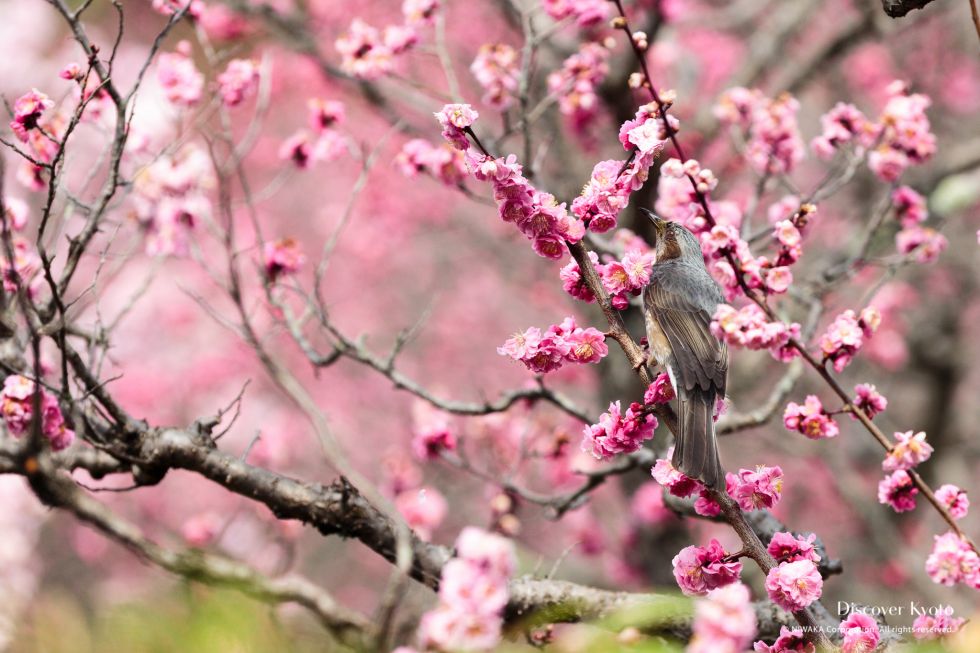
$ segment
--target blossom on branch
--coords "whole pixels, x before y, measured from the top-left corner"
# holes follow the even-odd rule
[[[692,637],[686,649],[686,653],[739,653],[745,650],[756,634],[756,617],[749,590],[745,585],[739,582],[709,592],[704,600],[696,601],[692,629]]]
[[[896,441],[891,450],[886,456],[882,465],[882,469],[887,472],[892,472],[896,470],[909,470],[927,460],[933,452],[933,447],[925,441],[926,435],[923,431],[913,434],[913,430],[902,433],[898,432],[894,434]]]
[[[286,238],[275,241],[266,242],[263,249],[263,261],[266,277],[273,284],[283,276],[293,275],[300,270],[305,261],[305,257],[296,241],[290,238]]]
[[[559,111],[570,120],[573,129],[580,132],[595,119],[600,106],[599,87],[609,73],[608,59],[610,52],[602,43],[590,42],[582,45],[579,51],[566,58],[560,69],[549,74],[547,81],[549,94],[558,96]]]
[[[935,491],[935,495],[938,501],[946,507],[952,517],[957,520],[962,519],[968,514],[970,504],[968,496],[966,492],[955,485],[949,484],[944,484]]]
[[[572,317],[567,317],[560,325],[552,325],[542,334],[539,328],[533,327],[520,334],[516,334],[505,342],[503,346],[497,348],[498,354],[510,357],[525,364],[528,369],[536,373],[545,373],[559,369],[565,362],[580,363],[596,363],[608,354],[608,347],[605,343],[605,334],[591,327],[579,328]]]
[[[915,619],[912,625],[913,636],[918,640],[938,639],[957,632],[963,625],[967,621],[963,618],[954,618],[941,612],[936,615],[925,614],[921,615]]]
[[[54,451],[65,449],[73,442],[75,436],[74,431],[68,428],[56,397],[41,387],[39,400],[40,414],[35,416],[35,394],[38,390],[35,382],[21,375],[14,374],[6,377],[0,396],[0,410],[9,433],[17,439],[29,434],[35,418],[40,420],[40,434],[47,439]]]
[[[851,400],[855,407],[861,409],[871,420],[876,415],[884,411],[887,407],[888,403],[886,398],[877,391],[874,385],[868,384],[857,384],[854,389],[857,396]],[[858,419],[855,415],[851,414],[852,419]]]
[[[223,103],[228,107],[237,106],[254,93],[259,84],[260,74],[257,62],[249,59],[235,59],[229,62],[225,70],[217,78],[218,87]]]
[[[771,646],[762,641],[758,641],[754,643],[753,650],[757,653],[816,653],[815,645],[811,642],[807,641],[802,630],[798,629],[791,630],[785,626],[781,626],[779,636]]]
[[[649,386],[644,394],[644,404],[651,405],[666,404],[675,398],[675,392],[671,384],[668,372],[660,372],[657,377]]]
[[[503,111],[512,106],[514,99],[513,94],[518,90],[519,72],[517,66],[519,59],[518,52],[512,47],[506,44],[499,43],[495,44],[485,44],[481,46],[476,57],[470,67],[472,73],[484,90],[483,102],[496,110]]]
[[[915,498],[919,492],[911,477],[905,469],[898,469],[883,479],[878,485],[878,497],[880,504],[889,505],[897,512],[905,512],[913,510],[917,504]]]
[[[190,43],[186,41],[180,41],[176,47],[176,51],[161,54],[158,61],[157,78],[164,90],[167,98],[173,104],[186,107],[194,106],[200,101],[204,85],[204,78],[192,60]]]
[[[600,416],[598,423],[585,427],[582,449],[598,459],[607,460],[618,454],[631,453],[638,450],[644,441],[651,439],[658,424],[656,417],[651,414],[646,414],[642,405],[636,402],[632,403],[624,414],[621,409],[620,401],[610,403],[608,410]]]
[[[817,535],[811,534],[804,538],[798,537],[788,532],[778,532],[773,535],[767,548],[768,553],[778,562],[794,562],[800,560],[808,560],[815,563],[822,559],[816,552],[814,544]]]
[[[731,559],[717,539],[711,539],[706,547],[692,545],[681,550],[672,560],[673,573],[679,587],[684,594],[691,596],[704,596],[710,591],[738,581],[742,570],[742,562]]]
[[[824,408],[819,398],[814,395],[808,395],[802,405],[792,402],[788,403],[783,416],[784,425],[787,429],[798,431],[810,439],[823,439],[835,437],[839,432],[839,427],[831,415]]]
[[[746,511],[771,508],[780,500],[783,481],[783,472],[779,466],[770,467],[764,466],[759,466],[754,470],[741,468],[737,474],[727,474],[726,478],[731,488],[730,493],[736,500],[741,508]]]
[[[765,583],[765,587],[769,597],[774,603],[787,610],[793,612],[804,609],[819,598],[822,592],[823,581],[815,564],[810,560],[802,559],[792,562],[783,562],[769,571]]]
[[[980,589],[980,557],[967,541],[954,532],[950,531],[942,535],[935,536],[933,548],[925,563],[925,569],[927,573],[934,582],[947,586],[952,586],[958,583],[962,583],[975,589]]]
[[[846,619],[840,624],[840,632],[842,636],[841,653],[870,653],[876,649],[880,641],[880,634],[877,622],[869,615],[856,611],[850,613]]]
[[[28,142],[28,132],[37,129],[42,115],[45,111],[53,107],[54,103],[47,96],[36,89],[21,96],[14,102],[13,113],[13,119],[10,124],[12,130],[22,142]]]

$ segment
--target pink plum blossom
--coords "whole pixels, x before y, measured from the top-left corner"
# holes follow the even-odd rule
[[[727,477],[733,488],[732,495],[743,510],[748,511],[772,508],[779,500],[781,495],[783,479],[782,469],[778,466],[773,467],[759,466],[755,470],[745,469],[740,469],[737,474],[728,474]]]
[[[880,634],[877,622],[869,615],[859,612],[852,612],[840,625],[840,630],[842,637],[842,643],[841,647],[842,653],[870,653],[876,649],[880,641]]]
[[[549,16],[555,20],[561,20],[570,16],[575,18],[577,24],[581,27],[589,27],[605,21],[609,17],[610,9],[608,3],[601,0],[543,0],[542,4]]]
[[[219,514],[212,512],[206,512],[197,514],[185,521],[181,527],[181,535],[188,544],[194,547],[203,547],[211,544],[220,533],[224,522]]]
[[[791,630],[785,626],[781,626],[779,636],[772,645],[768,645],[762,641],[755,642],[753,649],[756,653],[816,653],[815,645],[811,642],[807,641],[802,630],[798,629]]]
[[[570,120],[573,129],[581,131],[594,120],[600,108],[599,87],[605,79],[609,71],[608,60],[610,51],[599,42],[587,42],[577,51],[564,60],[560,69],[549,74],[547,80],[548,92],[559,97],[559,111]]]
[[[928,218],[928,214],[925,198],[914,190],[907,186],[900,186],[892,192],[891,198],[897,218],[903,227],[910,227],[922,223]]]
[[[14,103],[14,116],[9,126],[21,141],[28,142],[28,132],[37,128],[41,117],[43,113],[54,106],[53,101],[35,88],[31,91],[19,97]]]
[[[448,510],[448,505],[442,494],[436,489],[429,487],[423,487],[418,489],[400,493],[395,499],[395,505],[409,527],[422,539],[427,541],[431,539],[433,531],[443,522]]]
[[[417,26],[432,25],[435,19],[435,15],[441,5],[440,0],[404,0],[401,7],[403,15],[407,24]]]
[[[913,635],[917,640],[938,639],[957,632],[962,627],[966,620],[962,618],[955,618],[942,613],[933,616],[928,614],[919,615],[914,621],[912,625],[913,631]]]
[[[419,400],[413,405],[412,414],[412,439],[411,446],[413,454],[418,460],[429,461],[438,459],[443,451],[455,451],[458,442],[452,431],[448,414],[435,408],[429,403]]]
[[[784,425],[787,429],[798,431],[810,439],[822,439],[835,437],[839,432],[839,428],[835,420],[824,408],[819,398],[814,395],[808,395],[803,405],[792,402],[788,403],[783,416]]]
[[[265,243],[263,250],[263,262],[266,275],[270,282],[274,282],[282,277],[294,274],[300,270],[305,261],[305,257],[296,241],[290,238],[286,238]]]
[[[378,79],[392,71],[394,54],[389,46],[385,44],[382,34],[378,29],[358,18],[354,18],[347,32],[335,41],[335,48],[341,56],[341,69],[346,73],[359,79],[372,80]]]
[[[226,68],[217,78],[220,95],[225,106],[232,107],[239,105],[257,89],[260,77],[259,67],[256,61],[248,59],[233,59],[228,64]]]
[[[871,419],[886,409],[888,403],[886,398],[877,391],[874,385],[868,384],[857,384],[854,388],[856,395],[852,402],[854,406],[860,409]],[[858,419],[853,414],[851,419]]]
[[[655,526],[670,520],[674,517],[674,513],[665,506],[663,499],[663,490],[660,485],[652,481],[648,481],[639,486],[633,496],[630,511],[633,518],[636,522],[649,526]]]
[[[795,351],[791,351],[788,345],[790,338],[799,336],[801,326],[797,323],[787,324],[780,322],[770,322],[761,308],[754,304],[749,304],[739,310],[727,304],[719,304],[710,324],[711,334],[733,346],[757,350],[766,348],[778,360],[791,360],[795,355]]]
[[[442,135],[448,142],[458,149],[465,150],[469,148],[469,141],[464,130],[469,127],[475,122],[479,115],[469,104],[447,104],[438,112],[434,113],[443,130]]]
[[[620,406],[620,401],[610,403],[608,410],[600,416],[599,423],[585,427],[582,449],[591,453],[596,459],[608,459],[620,453],[631,453],[639,449],[644,441],[652,438],[658,422],[652,414],[644,414],[642,405],[635,402],[623,413]]]
[[[578,262],[573,260],[560,269],[560,277],[563,289],[571,296],[586,302],[591,303],[595,301],[595,296],[591,289],[586,284],[581,272]],[[588,254],[593,266],[599,266],[599,261],[598,254],[589,250]]]
[[[158,58],[157,78],[164,90],[167,98],[173,104],[186,107],[194,106],[200,101],[204,85],[204,78],[195,65],[191,57],[191,45],[186,41],[180,41],[176,47],[176,51],[162,53]]]
[[[831,158],[836,150],[841,149],[843,145],[852,144],[856,146],[859,153],[872,145],[880,132],[881,128],[867,119],[862,112],[853,105],[839,102],[827,113],[821,116],[822,134],[811,141],[811,147],[820,158],[827,159]]]
[[[968,514],[970,503],[966,492],[955,485],[949,484],[944,484],[935,491],[935,495],[938,501],[946,507],[952,517],[957,520],[962,519]]]
[[[915,498],[920,491],[915,486],[911,477],[905,469],[899,469],[883,479],[878,485],[878,499],[881,504],[890,506],[897,512],[906,512],[914,509],[916,504]]]
[[[948,248],[948,240],[941,234],[931,228],[913,224],[899,231],[896,235],[896,249],[903,254],[911,254],[915,261],[923,264],[935,262],[941,253]]]
[[[777,562],[794,562],[800,560],[808,560],[812,562],[819,562],[820,557],[816,552],[814,545],[816,537],[813,533],[802,539],[788,532],[778,532],[773,535],[768,546],[767,550]]]
[[[483,102],[492,108],[502,111],[510,107],[514,101],[514,94],[518,88],[519,73],[518,66],[520,59],[518,52],[512,47],[506,44],[498,43],[494,44],[485,44],[481,46],[476,57],[470,67],[472,73],[484,90]]]
[[[882,465],[883,471],[892,472],[896,470],[908,470],[927,460],[933,452],[933,447],[925,441],[926,436],[924,432],[913,433],[911,430],[903,433],[895,432],[896,442],[885,458]]]
[[[960,582],[976,589],[980,589],[980,558],[967,541],[962,538],[954,532],[950,531],[942,535],[935,536],[934,546],[925,563],[926,572],[934,582],[947,586],[952,586]]]
[[[35,417],[34,408],[34,397],[37,386],[33,381],[22,375],[13,374],[6,377],[0,395],[0,412],[8,430],[13,437],[20,438],[29,434]],[[56,396],[52,394],[42,387],[40,391],[40,432],[49,442],[53,450],[58,451],[66,448],[74,441],[75,433],[67,426]]]
[[[799,109],[799,102],[787,93],[771,100],[757,90],[748,91],[742,87],[727,91],[715,112],[725,124],[742,126],[749,133],[746,155],[750,163],[759,173],[778,174],[792,171],[804,155],[804,147],[795,116]]]
[[[769,598],[780,607],[792,612],[804,609],[820,597],[822,590],[823,581],[814,563],[810,560],[803,559],[792,562],[784,562],[770,570],[767,576],[765,585]]]
[[[703,547],[691,545],[681,550],[672,560],[674,576],[682,592],[690,596],[705,596],[709,591],[738,581],[742,568],[741,562],[734,560],[725,560],[728,556],[723,547],[716,539],[712,539],[707,546]]]
[[[675,398],[675,393],[670,381],[669,374],[662,371],[647,389],[644,395],[644,404],[651,405],[664,404],[669,402]]]
[[[608,354],[608,346],[604,343],[605,335],[593,327],[583,328],[577,327],[572,318],[566,318],[561,325],[553,325],[542,334],[540,329],[533,327],[520,334],[516,334],[506,341],[503,346],[497,348],[498,354],[509,357],[524,364],[530,371],[537,373],[546,373],[558,369],[566,362],[586,364],[597,362]]]
[[[749,589],[742,583],[734,583],[724,587],[710,591],[704,599],[696,602],[692,633],[692,637],[686,649],[687,653],[740,653],[745,650],[756,634],[756,615],[751,600]]]
[[[675,496],[686,497],[700,491],[704,487],[700,482],[685,475],[674,467],[670,461],[672,449],[667,452],[667,458],[658,459],[651,471],[653,478]]]

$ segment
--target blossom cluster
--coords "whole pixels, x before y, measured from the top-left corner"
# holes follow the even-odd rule
[[[477,55],[470,67],[472,73],[484,90],[483,102],[496,110],[503,111],[513,105],[514,100],[513,93],[518,89],[519,74],[517,65],[519,60],[518,50],[509,45],[501,43],[481,45]]]
[[[705,596],[709,591],[737,582],[742,570],[742,562],[733,560],[716,539],[711,539],[705,547],[693,545],[684,548],[672,559],[673,573],[679,587],[684,594],[691,596]]]
[[[204,77],[193,62],[191,46],[187,40],[179,41],[174,52],[164,52],[159,56],[157,70],[157,78],[168,100],[176,106],[191,107],[197,104],[202,97],[204,86]]]
[[[775,603],[788,611],[794,612],[805,608],[818,599],[822,592],[823,580],[814,562],[809,559],[802,558],[792,561],[782,562],[768,572],[765,585],[769,598]]]
[[[600,108],[599,87],[605,79],[609,71],[608,60],[610,52],[602,43],[589,42],[582,45],[579,51],[565,59],[560,69],[549,74],[547,81],[549,93],[558,97],[559,110],[561,114],[567,117],[573,129],[581,131],[595,119]]]
[[[944,484],[935,491],[935,496],[940,503],[945,506],[947,510],[953,518],[959,520],[964,518],[968,513],[970,504],[968,496],[966,492],[955,485],[951,484]]]
[[[704,599],[696,603],[691,638],[686,649],[687,653],[740,653],[745,650],[756,634],[756,617],[749,590],[743,583],[734,583],[724,587],[710,591]]]
[[[816,653],[815,645],[811,642],[807,641],[802,630],[798,629],[790,629],[785,626],[781,626],[779,636],[771,646],[762,641],[758,641],[754,643],[753,650],[757,653]]]
[[[935,151],[937,143],[925,111],[931,104],[930,98],[922,94],[910,93],[908,86],[904,82],[894,81],[887,89],[889,98],[878,120],[882,128],[878,146],[868,156],[868,166],[882,181],[895,182],[907,168],[927,161]]]
[[[796,116],[799,109],[799,102],[789,94],[783,94],[776,98],[769,98],[756,89],[751,90],[739,87],[731,89],[724,94],[715,109],[715,114],[723,124],[736,126],[742,129],[746,138],[746,156],[751,166],[759,173],[768,175],[790,173],[804,156],[804,144],[798,128]]]
[[[845,620],[841,622],[839,629],[842,636],[841,647],[842,653],[865,653],[873,651],[877,648],[881,638],[877,622],[870,615],[855,611],[850,613]]]
[[[644,404],[651,406],[661,404],[665,404],[673,400],[676,395],[667,372],[660,372],[656,378],[648,387],[644,394]]]
[[[837,150],[847,145],[854,145],[858,154],[862,154],[875,143],[880,134],[880,126],[868,120],[858,108],[851,104],[839,102],[828,112],[821,117],[822,133],[811,141],[811,147],[818,157],[825,159],[831,159]]]
[[[839,434],[839,427],[830,412],[826,411],[819,398],[814,395],[808,395],[802,405],[792,402],[788,403],[783,416],[784,425],[787,429],[797,431],[811,439],[821,439],[832,438]]]
[[[779,466],[769,467],[760,465],[753,470],[741,468],[736,475],[731,473],[726,475],[728,492],[738,503],[743,510],[748,511],[771,508],[780,500],[783,482],[783,472]]]
[[[468,173],[463,152],[446,144],[436,146],[424,139],[410,139],[404,144],[396,158],[395,162],[402,174],[409,178],[413,178],[422,173],[427,174],[449,186],[455,186],[461,183]]]
[[[147,234],[145,249],[148,255],[185,256],[190,252],[191,233],[197,225],[210,216],[212,208],[208,193],[214,182],[210,158],[202,149],[189,143],[171,155],[162,155],[142,170],[134,179],[134,192],[131,197],[135,216]]]
[[[714,224],[731,226],[737,229],[742,221],[742,211],[734,201],[714,201],[709,194],[717,186],[717,179],[710,169],[703,168],[698,161],[692,159],[682,162],[677,158],[666,159],[661,169],[661,174],[658,183],[657,200],[654,207],[659,216],[680,223],[697,236],[711,226],[705,211],[704,205],[708,205]],[[672,121],[671,125],[676,125],[676,121]]]
[[[10,126],[15,135],[24,143],[28,143],[28,133],[32,130],[38,129],[42,115],[54,106],[53,101],[35,88],[31,91],[21,96],[15,101],[13,109],[14,113]]]
[[[908,471],[929,458],[934,448],[925,441],[926,433],[908,431],[903,433],[895,432],[896,442],[883,461],[882,467],[885,472],[891,472],[878,485],[878,498],[880,503],[891,506],[896,512],[903,512],[915,509],[915,499],[919,491]]]
[[[881,315],[875,307],[867,307],[861,311],[859,315],[852,310],[847,310],[837,316],[820,339],[819,345],[825,361],[831,362],[835,370],[839,373],[846,367],[861,348],[865,339],[870,338],[880,325],[881,321]]]
[[[916,639],[921,640],[934,639],[941,638],[958,631],[966,621],[964,618],[955,618],[942,613],[935,615],[922,614],[913,621],[913,635]]]
[[[298,168],[303,169],[309,168],[316,162],[333,160],[342,154],[345,148],[345,141],[338,128],[345,118],[344,105],[338,101],[312,98],[307,101],[307,119],[308,129],[300,129],[284,141],[280,146],[278,154],[280,159],[290,161]]]
[[[405,0],[402,5],[403,23],[386,26],[382,31],[357,18],[353,20],[347,32],[335,40],[335,48],[342,58],[341,69],[346,73],[359,79],[374,80],[392,72],[394,68],[395,58],[411,49],[420,39],[419,28],[433,24],[440,5],[439,0]]]
[[[854,387],[856,395],[852,402],[854,406],[862,411],[867,415],[869,419],[873,419],[875,415],[884,411],[887,407],[888,403],[886,398],[878,392],[875,386],[870,384],[858,384]],[[857,419],[856,415],[852,414],[852,419]]]
[[[33,380],[21,375],[10,375],[5,378],[2,391],[0,391],[0,410],[9,433],[15,437],[19,438],[29,433],[35,416],[34,408],[37,386]],[[42,387],[40,391],[40,432],[49,442],[53,450],[58,451],[66,448],[73,442],[75,434],[67,425],[56,397]]]
[[[773,535],[767,548],[768,553],[779,563],[786,562],[795,562],[801,560],[808,560],[815,563],[820,561],[820,557],[816,551],[814,543],[816,539],[816,535],[812,533],[805,537],[800,537],[788,532],[778,532]]]
[[[48,113],[54,106],[54,102],[46,95],[35,89],[21,96],[14,102],[13,119],[10,123],[10,127],[19,140],[28,145],[28,150],[34,160],[40,163],[52,163],[60,147],[59,142],[65,127],[64,119],[57,113]],[[17,174],[17,180],[30,190],[37,192],[47,187],[43,176],[44,168],[29,160],[24,160]]]
[[[609,3],[604,0],[542,0],[543,7],[548,15],[555,20],[560,20],[570,17],[574,17],[577,24],[581,27],[590,27],[601,23],[609,17]]]
[[[522,333],[516,334],[497,349],[498,354],[520,361],[531,371],[537,373],[547,373],[558,369],[565,363],[596,363],[608,354],[608,347],[605,343],[605,334],[592,327],[582,328],[577,326],[573,318],[567,316],[560,325],[551,325],[543,334],[539,328],[531,327]]]
[[[934,582],[947,586],[951,586],[960,583],[975,589],[980,589],[980,558],[969,542],[954,532],[950,531],[942,535],[935,536],[933,548],[925,563],[926,572]]]
[[[735,347],[742,347],[755,350],[767,349],[775,359],[786,362],[793,359],[798,353],[789,343],[791,338],[796,338],[800,335],[801,327],[798,323],[771,322],[763,310],[755,304],[749,304],[738,310],[727,304],[719,304],[710,324],[711,333],[717,338]]]
[[[464,651],[489,650],[499,642],[503,611],[508,601],[507,581],[514,574],[516,563],[512,542],[502,537],[473,527],[467,527],[460,534],[456,542],[456,557],[443,567],[439,591],[439,603],[436,608],[424,615],[419,626],[419,639],[423,648],[444,651]]]
[[[217,76],[218,90],[225,107],[236,107],[254,93],[258,86],[260,78],[260,73],[258,63],[250,59],[233,59],[227,65],[224,71]]]
[[[658,424],[656,417],[646,412],[642,404],[633,402],[623,414],[619,400],[610,404],[608,410],[600,416],[598,423],[585,427],[582,449],[598,459],[606,460],[618,454],[631,453],[638,450],[644,441],[651,439]]]

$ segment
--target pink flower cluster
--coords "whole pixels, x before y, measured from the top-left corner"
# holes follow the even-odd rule
[[[942,535],[935,536],[933,549],[926,561],[925,568],[927,573],[934,582],[947,586],[952,586],[958,583],[962,583],[975,589],[980,589],[980,558],[967,541],[954,532],[950,531]]]
[[[686,649],[686,653],[742,653],[756,634],[756,617],[748,587],[741,583],[735,583],[709,592],[705,599],[697,602],[692,627],[692,637]]]
[[[737,582],[742,570],[742,563],[737,560],[731,560],[720,543],[715,539],[711,539],[707,546],[703,547],[692,545],[681,550],[672,560],[673,573],[679,587],[684,594],[691,596],[705,596],[709,591]]]
[[[803,631],[799,629],[790,630],[785,626],[781,626],[779,636],[771,646],[762,641],[755,642],[753,649],[756,653],[816,653],[815,645],[811,642],[806,641]]]
[[[770,322],[764,311],[755,304],[749,304],[738,310],[727,304],[720,304],[717,308],[710,325],[711,334],[734,347],[742,347],[755,350],[767,349],[775,359],[785,362],[793,359],[798,353],[789,344],[789,339],[799,337],[801,328],[798,323],[786,324],[782,322]]]
[[[344,121],[345,111],[342,102],[312,98],[307,101],[307,122],[310,129],[300,129],[282,143],[278,153],[280,159],[291,161],[297,168],[307,169],[317,162],[333,160],[342,154],[345,148],[344,138],[337,128]]]
[[[584,427],[582,450],[592,454],[597,459],[606,460],[618,454],[637,451],[644,441],[651,439],[658,424],[656,417],[645,413],[643,405],[635,402],[623,413],[619,401],[610,403],[608,410],[600,416],[598,423]]]
[[[696,494],[700,495],[694,504],[694,509],[697,514],[708,517],[720,515],[721,507],[701,481],[688,477],[673,466],[671,459],[673,446],[666,453],[666,458],[657,460],[651,470],[651,476],[672,495],[684,498]],[[726,478],[727,489],[730,494],[734,492],[733,476],[729,474],[730,478]]]
[[[821,117],[822,133],[811,141],[811,148],[820,158],[829,159],[834,155],[835,151],[848,144],[854,144],[859,155],[874,144],[880,133],[880,126],[868,120],[861,111],[853,105],[839,102],[828,112]]]
[[[825,410],[819,398],[814,395],[808,395],[802,406],[794,402],[789,402],[784,412],[783,420],[786,429],[798,431],[810,439],[823,439],[835,437],[839,432],[839,428],[831,414]]]
[[[354,77],[365,80],[375,80],[391,72],[394,68],[395,57],[406,52],[414,46],[420,38],[418,28],[432,24],[439,5],[438,0],[405,0],[402,6],[404,24],[388,25],[381,31],[358,18],[353,19],[348,31],[335,41],[335,48],[341,56],[341,70]]]
[[[661,404],[665,404],[673,400],[676,395],[667,372],[661,372],[653,382],[648,387],[644,394],[644,403],[651,406]]]
[[[808,559],[800,559],[792,562],[783,562],[769,571],[765,583],[765,587],[769,597],[774,603],[787,610],[793,612],[804,609],[819,598],[822,592],[823,580],[814,562]]]
[[[449,186],[458,186],[468,174],[463,152],[446,144],[435,146],[425,139],[413,139],[405,143],[395,160],[396,165],[406,177],[412,178],[421,173],[428,174]]]
[[[519,77],[518,65],[519,57],[518,52],[512,46],[500,43],[494,44],[485,44],[481,46],[476,57],[470,67],[472,73],[484,90],[483,103],[502,112],[512,106],[514,100],[513,93],[517,90]]]
[[[416,458],[423,461],[429,461],[438,459],[443,451],[454,451],[457,446],[457,441],[450,426],[449,415],[435,408],[429,403],[419,400],[413,405],[412,414],[413,426],[411,448]]]
[[[853,357],[861,349],[865,338],[870,338],[877,329],[881,321],[880,313],[873,307],[867,307],[857,316],[853,310],[847,310],[836,317],[820,340],[820,348],[825,361],[831,362],[835,370],[839,373],[849,364]]]
[[[579,51],[566,58],[560,69],[549,74],[547,79],[548,91],[559,98],[559,112],[570,120],[572,128],[580,132],[597,117],[601,102],[598,95],[598,89],[609,73],[608,59],[610,54],[608,49],[600,43],[589,42],[582,45]]]
[[[535,327],[530,328],[521,334],[516,334],[497,349],[498,354],[510,357],[525,364],[528,369],[536,373],[545,373],[559,369],[565,363],[596,363],[608,354],[608,346],[604,343],[605,335],[593,327],[579,328],[572,317],[566,317],[560,325],[552,325],[542,334],[541,330]]]
[[[439,112],[435,112],[434,115],[442,128],[442,135],[444,139],[457,149],[466,151],[470,148],[470,143],[465,130],[473,125],[480,114],[468,104],[446,104]]]
[[[147,166],[134,180],[134,192],[131,197],[136,217],[147,233],[145,252],[152,256],[186,256],[190,250],[191,234],[196,225],[210,216],[212,206],[207,194],[214,182],[210,157],[199,147],[188,144],[172,155],[160,156]]]
[[[438,607],[424,615],[419,627],[419,637],[422,647],[445,651],[462,651],[489,650],[499,642],[503,611],[508,601],[507,581],[514,572],[516,564],[513,546],[508,539],[468,526],[461,533],[456,542],[457,557],[447,563],[443,568],[440,582]]]
[[[629,297],[639,295],[649,282],[655,257],[652,252],[643,252],[636,250],[630,250],[621,261],[611,261],[603,265],[595,266],[604,288],[609,294],[612,306],[619,310],[625,310],[629,305]]]
[[[266,242],[263,251],[263,261],[266,276],[270,283],[274,283],[282,277],[294,274],[300,270],[305,260],[299,245],[296,241],[291,238],[278,239],[280,240]]]
[[[799,109],[799,102],[787,93],[773,99],[767,97],[757,90],[734,88],[724,94],[715,110],[716,116],[725,124],[738,126],[744,130],[747,138],[746,157],[756,171],[763,174],[781,174],[791,172],[804,155],[804,144],[798,128],[796,116]]]
[[[491,182],[501,219],[514,224],[531,241],[533,250],[540,256],[559,260],[567,251],[566,242],[573,243],[580,241],[584,235],[585,227],[581,221],[568,214],[564,203],[558,204],[553,195],[536,190],[522,174],[522,168],[514,155],[497,159],[473,154],[471,150],[467,150],[468,162],[476,179]]]
[[[747,242],[740,238],[738,229],[733,224],[717,224],[710,229],[700,232],[701,247],[704,254],[716,260],[711,264],[711,269],[725,288],[727,296],[734,297],[739,290],[739,277],[748,287],[762,289],[767,293],[780,294],[786,292],[793,280],[792,273],[788,265],[797,261],[801,253],[799,242],[799,232],[791,222],[776,230],[777,239],[794,243],[792,247],[782,245],[775,265],[765,256],[753,257]],[[729,255],[734,259],[738,268],[738,276],[727,258]]]
[[[913,225],[900,230],[896,235],[896,249],[903,254],[911,254],[914,261],[924,264],[933,262],[948,248],[948,240],[942,234],[931,228],[918,225]]]
[[[892,193],[891,198],[897,219],[903,227],[907,228],[920,224],[928,219],[928,212],[925,198],[920,194],[908,186],[899,186]]]
[[[0,391],[0,410],[9,433],[18,439],[29,433],[34,419],[34,397],[37,387],[33,381],[21,375],[10,375],[5,378],[2,391]],[[56,397],[42,387],[40,391],[40,429],[42,436],[48,440],[53,450],[58,451],[66,448],[74,441],[75,433],[68,428]]]
[[[730,473],[726,475],[729,494],[735,499],[743,510],[748,511],[771,508],[780,500],[783,481],[783,472],[779,466],[770,467],[764,466],[759,466],[754,470],[741,468],[737,474]]]
[[[13,109],[14,113],[13,119],[10,124],[12,130],[22,142],[28,142],[28,132],[35,130],[39,127],[40,120],[43,113],[54,106],[53,101],[35,88],[31,91],[21,96],[15,101]]]
[[[968,496],[966,492],[953,484],[944,484],[935,491],[935,495],[938,501],[946,507],[952,517],[957,520],[962,519],[968,514],[970,504]]]
[[[876,649],[880,641],[880,634],[877,622],[869,615],[859,612],[852,612],[839,626],[842,637],[841,648],[842,653],[870,653]]]
[[[225,106],[230,107],[237,106],[254,93],[258,86],[260,78],[260,73],[258,63],[250,59],[232,59],[222,73],[218,75],[217,80],[219,93]]]
[[[919,492],[908,472],[904,469],[898,469],[883,479],[878,486],[878,499],[881,504],[890,506],[897,512],[906,512],[914,509],[916,504],[915,498]]]
[[[767,548],[768,553],[779,563],[786,562],[795,562],[801,560],[808,560],[815,563],[820,561],[820,557],[816,552],[814,544],[816,537],[815,533],[803,538],[798,537],[788,532],[778,532],[773,535]]]
[[[931,132],[930,122],[925,112],[932,102],[926,95],[910,93],[905,82],[897,81],[888,86],[889,99],[877,121],[881,126],[880,144],[870,153],[868,161],[869,168],[882,180],[888,182],[895,182],[910,165],[921,164],[930,158],[936,149],[935,137]]]
[[[572,260],[568,264],[561,268],[559,275],[562,282],[563,289],[571,296],[586,302],[591,303],[595,301],[595,295],[586,283],[582,275],[580,266],[577,261]],[[592,264],[598,271],[600,267],[598,255],[589,249],[588,256]]]
[[[877,391],[875,386],[870,384],[857,384],[854,388],[856,395],[852,402],[855,407],[860,409],[871,419],[886,409],[888,403],[886,398]],[[851,414],[852,419],[858,419],[855,415]]]
[[[191,56],[192,51],[190,43],[185,40],[178,43],[174,52],[163,53],[159,56],[157,72],[157,78],[165,93],[168,100],[175,105],[190,107],[195,105],[200,101],[204,85],[204,77],[197,68]]]
[[[705,198],[716,224],[738,228],[742,220],[741,210],[736,203],[729,201],[712,201],[709,194],[717,185],[717,179],[711,170],[702,167],[698,161],[692,159],[682,162],[678,159],[672,158],[665,161],[661,168],[655,211],[662,217],[680,223],[696,235],[700,235],[709,225],[699,194]],[[676,127],[676,121],[671,118],[671,124]]]
[[[921,615],[915,619],[912,626],[913,630],[913,635],[917,640],[938,639],[957,632],[962,626],[966,620],[962,618],[954,618],[945,614],[941,613],[935,616],[927,614]]]
[[[608,18],[610,9],[608,1],[602,0],[543,0],[542,4],[549,16],[555,20],[560,20],[572,16],[580,27],[590,27],[603,22]]]

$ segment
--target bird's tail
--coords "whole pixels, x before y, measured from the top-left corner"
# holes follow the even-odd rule
[[[700,480],[707,486],[718,489],[724,488],[724,476],[719,457],[713,418],[716,394],[713,390],[705,391],[697,388],[679,394],[678,407],[678,430],[672,462],[674,466],[687,476]]]

